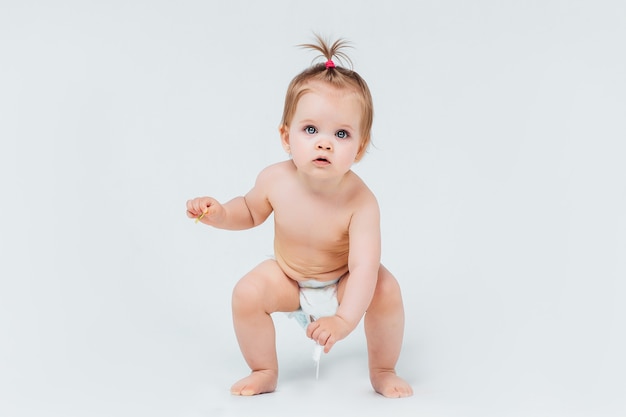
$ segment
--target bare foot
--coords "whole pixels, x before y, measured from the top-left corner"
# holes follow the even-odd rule
[[[394,371],[371,371],[370,374],[371,383],[375,391],[388,398],[395,398],[408,397],[413,395],[413,391],[410,385],[401,378],[396,375]]]
[[[259,394],[272,392],[276,389],[277,381],[277,371],[269,370],[262,370],[258,371],[254,371],[248,376],[239,381],[232,386],[230,391],[232,395],[250,396]]]

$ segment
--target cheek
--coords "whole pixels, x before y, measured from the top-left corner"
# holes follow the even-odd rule
[[[346,164],[351,164],[355,162],[358,153],[359,147],[357,147],[352,146],[348,149],[345,149],[341,154],[341,160]]]
[[[291,155],[294,160],[299,160],[305,157],[308,153],[306,148],[306,144],[302,140],[298,140],[298,135],[292,136],[292,140],[290,142]]]
[[[292,145],[297,146],[302,142],[303,137],[303,133],[299,130],[293,130],[289,132],[289,136],[291,140],[292,144]]]
[[[290,144],[292,151],[297,152],[303,149],[303,144],[302,142],[297,134],[291,136]]]

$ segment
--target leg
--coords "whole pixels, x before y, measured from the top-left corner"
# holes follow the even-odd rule
[[[404,312],[400,288],[395,278],[382,264],[379,270],[378,280],[374,296],[365,316],[364,324],[367,341],[370,373],[370,377],[373,388],[379,393],[386,397],[407,397],[413,394],[411,386],[395,374],[395,366],[400,354],[404,329]]]
[[[299,289],[297,283],[286,276],[274,260],[269,260],[262,263],[242,278],[234,288],[232,302],[233,319],[235,331],[241,351],[252,372],[249,376],[235,383],[231,388],[231,393],[235,395],[252,395],[275,391],[279,371],[275,344],[275,331],[273,321],[270,314],[279,311],[293,311],[299,308]]]

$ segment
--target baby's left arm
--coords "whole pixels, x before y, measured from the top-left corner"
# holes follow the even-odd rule
[[[373,197],[370,201],[353,214],[349,228],[349,275],[341,302],[336,314],[330,317],[323,317],[310,324],[307,330],[307,336],[315,340],[324,347],[324,352],[328,353],[335,343],[344,338],[354,330],[365,313],[372,299],[376,285],[380,263],[380,233],[379,220],[380,216],[377,203]]]
[[[349,232],[349,277],[337,315],[346,321],[352,328],[356,327],[368,308],[373,296],[377,281],[378,273],[380,266],[381,243],[380,228],[380,213],[376,198],[372,197],[354,213],[350,223]]]

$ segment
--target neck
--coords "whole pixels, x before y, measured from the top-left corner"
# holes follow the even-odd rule
[[[313,178],[299,173],[298,176],[299,181],[313,194],[328,197],[335,195],[342,190],[345,180],[351,171],[347,171],[349,172],[340,177],[336,178],[323,179]]]

